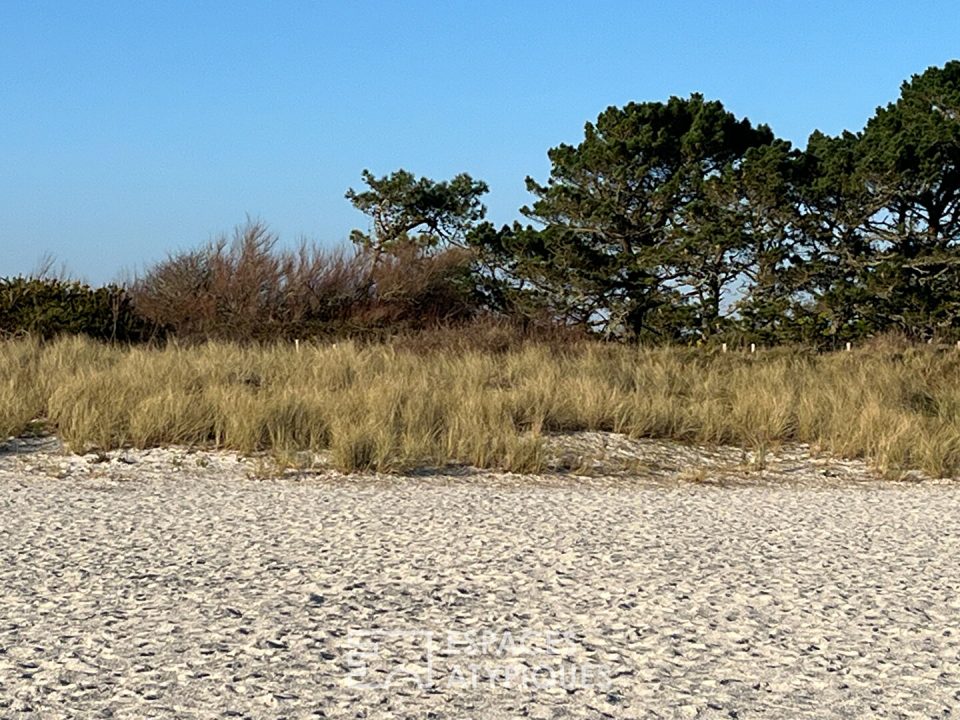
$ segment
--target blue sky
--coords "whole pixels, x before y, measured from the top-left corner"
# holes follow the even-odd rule
[[[72,275],[97,283],[115,280],[179,249],[194,247],[244,221],[246,214],[264,220],[290,245],[303,238],[331,246],[345,241],[352,227],[366,227],[365,219],[342,197],[348,186],[359,187],[362,168],[382,175],[400,167],[440,180],[464,171],[489,183],[488,216],[497,224],[512,221],[529,198],[523,186],[526,174],[542,180],[548,175],[547,149],[582,137],[583,124],[611,105],[701,93],[801,146],[814,128],[830,133],[860,129],[878,105],[894,100],[903,79],[960,56],[960,11],[954,2],[818,1],[508,2],[238,2],[94,2],[0,1],[0,276],[31,272],[44,255],[53,255]]]

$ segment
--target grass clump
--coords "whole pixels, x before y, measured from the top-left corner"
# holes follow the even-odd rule
[[[225,448],[247,453],[266,451],[281,457],[324,452],[339,470],[398,471],[453,462],[517,472],[537,472],[545,468],[544,434],[561,431],[593,430],[708,444],[737,444],[761,457],[781,442],[805,442],[844,457],[864,458],[890,477],[916,468],[936,476],[954,476],[960,469],[960,353],[918,348],[825,354],[774,351],[752,355],[574,342],[561,348],[545,343],[524,343],[510,348],[458,347],[413,347],[409,337],[397,344],[302,344],[298,352],[289,343],[255,347],[224,343],[128,349],[67,337],[47,344],[27,339],[0,342],[0,435],[18,435],[40,417],[72,448],[79,451],[176,444]]]

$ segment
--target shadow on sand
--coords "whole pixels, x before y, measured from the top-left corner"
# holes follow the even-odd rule
[[[23,436],[0,441],[0,457],[14,455],[23,455],[41,452],[45,452],[58,451],[62,449],[62,444],[58,438],[52,435],[39,435],[37,436]]]

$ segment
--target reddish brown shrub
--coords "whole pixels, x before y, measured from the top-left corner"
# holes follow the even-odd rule
[[[325,250],[304,244],[295,250],[277,249],[277,238],[261,222],[249,222],[236,230],[231,242],[224,237],[197,250],[178,253],[151,268],[132,284],[131,293],[138,313],[182,340],[195,341],[210,339],[253,341],[331,336],[380,337],[468,320],[477,314],[479,306],[471,273],[472,257],[469,251],[457,248],[427,254],[412,245],[399,246],[384,254],[374,255],[370,250]]]

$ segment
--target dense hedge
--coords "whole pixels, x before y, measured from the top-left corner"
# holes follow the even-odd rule
[[[148,338],[150,334],[149,324],[135,312],[130,296],[124,288],[116,285],[94,288],[81,282],[51,278],[18,277],[0,278],[0,336],[8,337],[29,334],[47,339],[62,334],[84,334],[99,340],[138,341]]]

